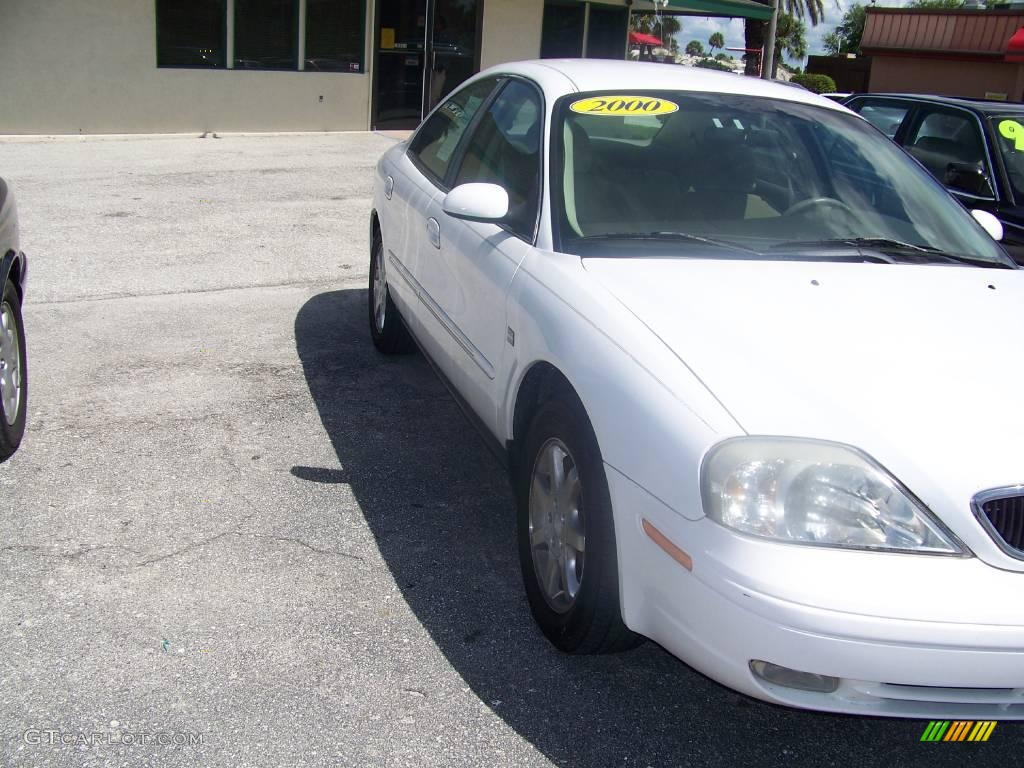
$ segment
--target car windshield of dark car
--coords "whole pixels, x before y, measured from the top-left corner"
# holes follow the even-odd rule
[[[1018,205],[1024,205],[1024,111],[1019,113],[999,115],[989,118],[997,138],[997,144],[1015,200]]]
[[[755,257],[813,257],[813,244],[848,244],[850,248],[896,244],[919,259],[924,252],[943,252],[981,263],[1006,264],[1006,255],[964,209],[928,173],[864,121],[843,111],[783,100],[728,94],[638,91],[627,94],[574,94],[560,100],[555,109],[552,184],[555,200],[553,222],[556,247],[586,256],[615,249],[639,255],[668,250],[683,256]]]

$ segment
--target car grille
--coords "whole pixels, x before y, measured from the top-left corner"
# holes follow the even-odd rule
[[[1005,549],[1016,550],[1010,553],[1018,557],[1024,557],[1024,488],[1007,489],[1005,493],[991,492],[980,494],[976,501],[981,513],[987,521],[990,532]]]

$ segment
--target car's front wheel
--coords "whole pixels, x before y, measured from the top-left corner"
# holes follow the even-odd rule
[[[561,650],[576,654],[617,652],[635,646],[641,639],[625,627],[621,617],[615,536],[610,497],[598,443],[582,405],[574,395],[566,393],[546,401],[535,414],[525,438],[515,480],[518,503],[518,531],[520,563],[530,607],[537,623],[550,641]]]
[[[384,250],[379,233],[372,242],[368,297],[369,322],[372,340],[376,348],[384,354],[397,354],[412,351],[414,345],[399,313],[391,298],[388,287]]]
[[[0,463],[10,457],[18,447],[23,437],[26,422],[28,387],[26,346],[20,301],[13,282],[7,280],[0,298]]]

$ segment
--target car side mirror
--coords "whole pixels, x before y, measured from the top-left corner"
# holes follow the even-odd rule
[[[962,192],[978,197],[993,198],[994,194],[989,178],[979,165],[971,163],[952,162],[947,165],[944,182],[951,191]]]
[[[469,221],[498,223],[508,215],[509,207],[509,197],[507,191],[499,185],[487,183],[466,183],[453,188],[444,198],[442,208],[447,214],[455,218]]]
[[[1003,226],[997,217],[990,212],[978,209],[973,209],[970,212],[973,217],[994,240],[998,242],[1002,240],[1004,235]]]

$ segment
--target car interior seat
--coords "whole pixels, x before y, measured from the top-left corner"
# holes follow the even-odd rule
[[[917,159],[939,180],[944,180],[947,167],[951,163],[968,163],[982,165],[985,152],[973,130],[961,130],[956,138],[948,138],[932,136],[919,137],[914,143],[907,148],[909,153]]]
[[[754,153],[745,141],[746,131],[733,128],[707,128],[701,143],[701,152],[697,159],[698,171],[694,175],[693,192],[687,195],[688,218],[727,220],[743,219],[748,205],[748,197],[754,190],[756,175]]]
[[[624,178],[617,174],[606,158],[601,156],[597,148],[601,144],[591,139],[582,126],[576,120],[567,120],[563,138],[565,155],[563,184],[566,216],[572,229],[581,235],[613,232],[628,228],[636,219],[634,214],[643,213],[635,195],[631,195],[629,174]]]

